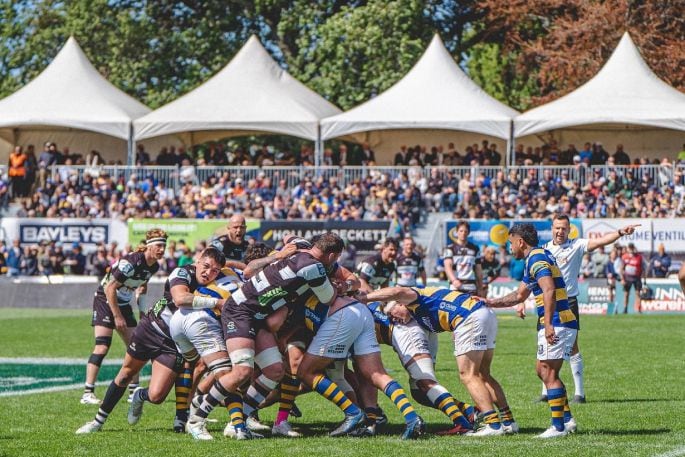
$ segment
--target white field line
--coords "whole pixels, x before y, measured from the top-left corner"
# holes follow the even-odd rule
[[[677,457],[685,455],[685,446],[681,446],[681,447],[676,448],[671,451],[661,454],[656,455],[655,457]]]
[[[83,383],[79,383],[77,384],[48,387],[25,390],[10,392],[0,392],[0,397],[8,397],[28,395],[62,391],[83,388]],[[103,386],[111,384],[111,380],[105,380],[96,382],[96,386]],[[146,381],[150,379],[150,376],[139,377],[141,381]]]
[[[75,358],[49,358],[27,357],[12,358],[10,357],[0,357],[0,364],[21,364],[44,365],[77,365],[81,364],[85,366],[87,363],[87,359]],[[102,364],[105,365],[120,365],[123,363],[123,359],[105,359]]]

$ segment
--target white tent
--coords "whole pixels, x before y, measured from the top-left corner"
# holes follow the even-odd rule
[[[470,133],[466,145],[479,141],[484,135],[506,141],[510,138],[511,121],[518,113],[487,94],[479,87],[461,70],[445,47],[437,33],[421,58],[416,64],[400,81],[378,96],[342,114],[324,119],[321,123],[323,139],[351,136],[368,142],[378,150],[383,149],[385,158],[389,152],[395,152],[400,142],[411,145],[417,143],[431,146],[450,141],[457,143],[457,131]]]
[[[339,113],[339,109],[298,81],[277,65],[256,37],[252,36],[230,62],[218,73],[196,89],[134,122],[136,140],[170,134],[178,134],[188,145],[222,137],[259,133],[278,133],[317,141],[319,122],[321,118]]]
[[[574,91],[556,100],[526,112],[515,119],[515,135],[519,143],[533,142],[531,135],[545,133],[563,144],[591,142],[601,140],[608,151],[617,143],[623,143],[628,151],[657,155],[677,153],[685,139],[685,95],[658,78],[647,65],[627,32],[626,32],[604,67],[589,81]]]
[[[46,69],[32,81],[11,95],[0,101],[0,135],[7,143],[21,145],[34,144],[39,153],[45,140],[56,141],[59,146],[69,146],[72,152],[78,152],[85,156],[92,149],[98,149],[105,159],[122,160],[126,157],[127,145],[131,135],[132,120],[150,112],[148,108],[111,84],[94,68],[74,38],[70,38]]]

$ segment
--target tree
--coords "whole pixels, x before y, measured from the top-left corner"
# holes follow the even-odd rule
[[[557,98],[575,89],[596,74],[609,57],[625,31],[630,33],[650,67],[664,80],[680,90],[685,90],[685,48],[681,45],[685,39],[685,21],[681,0],[668,0],[660,2],[648,2],[625,0],[588,1],[584,0],[514,0],[503,2],[496,0],[483,0],[481,4],[485,11],[483,22],[479,24],[477,34],[482,42],[500,45],[505,57],[493,63],[487,53],[478,56],[478,65],[498,74],[509,90],[502,99],[519,109],[541,104]],[[519,75],[530,80],[523,83],[523,90],[513,79]]]

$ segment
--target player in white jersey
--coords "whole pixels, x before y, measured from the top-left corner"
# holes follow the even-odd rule
[[[623,236],[632,234],[639,225],[629,225],[596,239],[579,238],[569,239],[570,229],[570,222],[568,216],[562,214],[558,214],[553,217],[552,228],[553,239],[542,247],[552,253],[562,274],[567,290],[570,308],[576,317],[576,320],[580,323],[577,297],[579,293],[578,281],[582,259],[585,253],[607,245],[613,243]],[[584,369],[582,356],[579,350],[577,336],[571,354],[570,362],[575,388],[575,392],[572,402],[577,403],[585,403],[584,379],[583,374]],[[547,401],[546,391],[543,385],[543,391],[540,401]]]

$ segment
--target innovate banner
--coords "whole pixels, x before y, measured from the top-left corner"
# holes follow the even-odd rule
[[[624,293],[621,284],[617,284],[613,300],[611,299],[610,290],[606,279],[589,279],[580,282],[578,299],[580,313],[586,315],[612,315],[616,313],[622,313],[624,309]],[[655,294],[651,300],[642,300],[642,313],[685,313],[685,297],[677,279],[647,279],[643,287],[650,287]],[[494,298],[499,298],[513,291],[518,287],[519,283],[515,281],[505,280],[498,280],[490,284],[487,297]],[[528,316],[536,312],[533,299],[528,299],[525,304]],[[636,312],[634,305],[635,297],[634,289],[630,294],[628,312],[632,314]]]
[[[187,246],[194,247],[198,241],[207,241],[226,233],[227,219],[212,219],[208,220],[202,219],[139,219],[128,221],[128,239],[131,244],[136,244],[145,239],[145,235],[146,231],[156,227],[165,230],[169,236],[169,240],[175,241],[184,240]],[[260,220],[247,220],[247,237],[258,238],[259,234]]]
[[[468,240],[480,247],[485,245],[497,247],[505,245],[507,241],[509,228],[515,223],[524,222],[532,223],[538,231],[539,238],[542,245],[552,239],[551,226],[551,220],[532,220],[468,220],[471,230]],[[445,222],[446,238],[446,246],[456,240],[456,230],[459,220],[449,220]],[[583,235],[583,225],[579,219],[571,219],[571,227],[570,238],[573,239]]]

